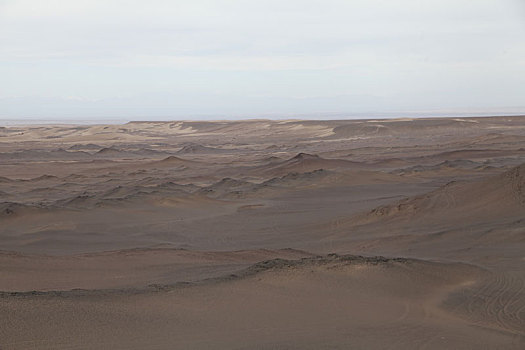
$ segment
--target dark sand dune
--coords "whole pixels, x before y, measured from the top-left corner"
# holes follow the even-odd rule
[[[9,202],[4,202],[0,203],[0,215],[5,216],[13,216],[18,215],[26,211],[26,209],[30,209],[31,208],[24,204]]]
[[[10,292],[53,291],[69,291],[77,289],[92,290],[119,290],[147,288],[153,285],[174,285],[178,283],[190,283],[212,278],[217,278],[243,270],[255,263],[270,259],[296,259],[313,256],[306,252],[291,249],[269,250],[264,249],[223,252],[189,251],[181,249],[152,248],[148,249],[133,249],[64,256],[32,255],[0,251],[0,260],[3,268],[0,272],[0,291]]]
[[[432,220],[431,216],[440,217],[446,216],[448,220],[465,220],[466,213],[476,222],[500,218],[525,216],[525,163],[500,175],[479,181],[466,183],[453,182],[425,195],[405,199],[395,204],[377,208],[367,215],[367,219],[374,220],[378,218],[401,219]]]
[[[5,177],[1,176],[3,177],[0,177],[0,183],[10,183],[15,181],[15,180]]]
[[[267,157],[262,160],[262,162],[270,163],[279,162],[283,161],[283,159],[279,157],[273,156],[269,156],[271,157]]]
[[[71,150],[94,150],[98,151],[102,149],[103,147],[96,144],[90,143],[88,144],[75,144],[69,147],[68,149]]]
[[[170,154],[168,152],[160,151],[155,150],[146,148],[135,150],[124,150],[114,147],[106,147],[96,151],[93,155],[98,158],[128,158],[147,157],[151,157],[160,158]]]
[[[236,194],[240,195],[247,192],[255,191],[257,187],[257,184],[246,181],[229,178],[223,178],[223,179],[211,185],[201,188],[199,192],[209,196],[218,197],[223,197],[227,195]]]
[[[8,153],[0,153],[0,161],[18,161],[22,160],[29,161],[52,160],[77,160],[89,158],[92,156],[87,152],[81,151],[69,151],[62,149],[57,150],[46,151],[40,150],[26,150]]]
[[[409,256],[440,257],[448,259],[473,262],[492,266],[501,265],[506,266],[511,261],[515,261],[517,269],[522,269],[522,249],[525,242],[525,232],[523,224],[525,220],[525,199],[523,195],[524,169],[522,165],[501,174],[483,179],[467,182],[453,182],[427,193],[407,198],[377,207],[367,212],[340,219],[334,223],[324,224],[330,238],[349,248],[377,253]]]
[[[275,177],[265,181],[256,183],[247,181],[229,178],[225,178],[211,185],[201,188],[200,193],[217,198],[264,198],[279,197],[290,191],[299,191],[307,189],[318,189],[342,186],[354,186],[370,184],[374,184],[397,183],[406,179],[399,179],[399,176],[380,172],[361,170],[340,172],[322,169],[318,169],[307,172],[291,172],[283,176]]]
[[[488,149],[463,149],[451,151],[442,152],[422,157],[422,159],[417,161],[425,162],[427,160],[451,160],[474,159],[478,160],[479,159],[483,160],[497,157],[508,156],[514,156],[518,155],[523,156],[525,155],[525,148],[520,148],[512,150]]]
[[[459,159],[461,160],[448,160],[432,165],[416,165],[404,168],[394,170],[390,173],[404,175],[409,175],[420,174],[430,172],[434,175],[438,172],[448,173],[452,172],[457,173],[461,171],[468,171],[472,170],[483,169],[485,165],[481,162],[477,162],[469,160]]]
[[[212,154],[229,153],[233,151],[231,150],[224,149],[218,148],[205,146],[197,144],[189,144],[184,146],[181,149],[175,153],[180,154]]]
[[[173,166],[186,165],[197,164],[200,162],[192,160],[180,158],[175,156],[169,156],[161,160],[151,163],[151,165],[156,166]]]
[[[300,153],[295,156],[281,162],[273,162],[267,165],[255,168],[251,173],[259,174],[263,174],[266,176],[282,176],[294,172],[309,172],[320,169],[361,169],[365,167],[357,162],[339,159],[326,159],[316,155],[304,153]]]
[[[477,146],[480,145],[494,146],[513,147],[516,145],[521,146],[525,143],[525,138],[523,135],[519,135],[499,133],[490,133],[481,136],[477,136],[465,141],[457,142],[456,145],[462,144],[470,146],[475,145]]]
[[[401,179],[397,176],[377,171],[358,170],[356,171],[344,171],[340,172],[336,171],[322,169],[318,169],[313,171],[300,173],[298,172],[293,172],[283,176],[273,178],[262,183],[263,186],[275,186],[291,188],[317,188],[341,186],[387,183],[396,183],[404,181],[406,179]]]
[[[117,205],[122,209],[128,206],[134,206],[142,201],[152,206],[156,202],[160,202],[164,200],[170,200],[184,199],[190,197],[193,188],[175,184],[171,185],[167,184],[157,186],[117,186],[105,191],[94,193],[85,193],[75,196],[59,200],[51,204],[49,208],[64,208],[87,209],[93,209],[99,207],[112,206]]]
[[[507,349],[520,349],[519,331],[502,331],[489,325],[482,327],[476,326],[475,321],[442,307],[444,301],[450,307],[450,295],[475,283],[486,275],[484,271],[472,266],[457,264],[441,264],[402,259],[366,258],[345,256],[303,260],[299,262],[280,260],[258,264],[247,270],[244,277],[231,277],[187,287],[174,287],[155,293],[112,292],[108,294],[75,292],[66,294],[14,295],[1,305],[3,314],[9,316],[1,321],[4,344],[9,347],[26,346],[42,348],[69,348],[88,343],[92,346],[100,348],[119,346],[130,348],[159,347],[200,349],[209,348],[293,348],[299,349],[338,348],[354,348],[383,349],[387,343],[390,348],[422,348],[433,349],[474,347],[480,349],[496,348],[503,343]],[[5,326],[8,319],[10,325],[31,327],[35,331],[24,336]],[[76,337],[67,337],[69,331],[75,331]],[[119,326],[108,329],[104,324],[115,324]],[[92,324],[102,325],[93,329]]]

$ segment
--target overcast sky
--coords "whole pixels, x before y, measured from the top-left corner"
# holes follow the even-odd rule
[[[525,112],[525,0],[290,0],[241,1],[229,0],[147,0],[0,0],[0,118],[122,118],[127,119],[279,117],[314,117],[422,113],[456,111],[483,113]]]

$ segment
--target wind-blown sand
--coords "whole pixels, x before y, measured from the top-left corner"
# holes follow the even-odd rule
[[[68,349],[72,348],[261,349],[524,349],[525,339],[525,117],[359,121],[132,122],[124,125],[0,127],[0,349]]]

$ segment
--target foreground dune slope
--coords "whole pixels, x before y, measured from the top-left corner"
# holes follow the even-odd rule
[[[519,349],[522,345],[520,331],[506,331],[485,325],[484,329],[462,314],[449,311],[454,301],[449,299],[449,294],[474,284],[489,273],[481,269],[470,265],[435,263],[406,259],[364,258],[349,256],[331,256],[323,258],[309,258],[297,261],[274,260],[258,264],[236,275],[184,287],[172,286],[155,293],[136,293],[123,291],[103,292],[74,292],[33,296],[19,294],[2,301],[2,336],[6,348],[72,348],[88,343],[93,347],[158,348],[168,347],[193,349],[218,348],[292,348],[301,349],[361,347],[383,349],[386,341],[393,349],[412,348],[440,349],[445,348],[466,348],[493,349],[504,343],[508,349]],[[13,329],[30,326],[33,332],[23,335]],[[69,336],[70,332],[76,333],[74,338]]]

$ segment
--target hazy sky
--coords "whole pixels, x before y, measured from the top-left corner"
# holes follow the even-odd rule
[[[0,0],[0,118],[126,118],[130,119],[283,116],[317,116],[371,114],[414,111],[525,111],[525,37],[525,0],[285,0],[246,1],[224,0],[147,1],[127,0]]]

